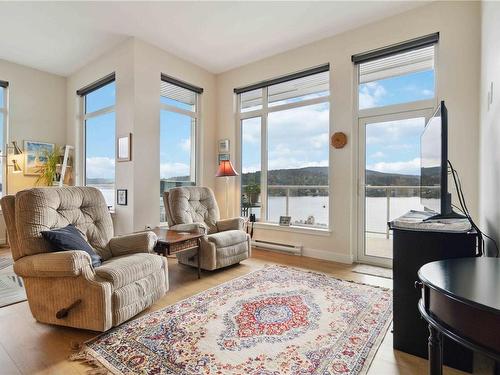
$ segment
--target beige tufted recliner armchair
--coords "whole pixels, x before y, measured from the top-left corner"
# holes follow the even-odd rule
[[[31,188],[0,199],[7,227],[12,254],[15,261],[14,272],[23,278],[32,315],[40,322],[99,331],[105,331],[124,322],[152,304],[168,291],[168,275],[166,258],[153,254],[153,249],[156,243],[156,235],[151,232],[138,233],[114,238],[112,220],[102,193],[97,189],[90,187]],[[90,257],[86,252],[78,250],[51,252],[51,244],[41,236],[41,231],[64,227],[72,223],[102,258],[102,266],[93,268]],[[65,314],[60,312],[72,306]]]
[[[235,218],[220,220],[219,209],[213,191],[206,187],[177,187],[163,193],[163,198],[169,229],[179,231],[199,232],[206,234],[201,240],[200,257],[201,268],[208,270],[213,270],[238,263],[248,258],[251,254],[250,236],[243,230],[244,220],[240,218]],[[178,261],[183,264],[197,266],[196,253],[183,252],[177,255]]]

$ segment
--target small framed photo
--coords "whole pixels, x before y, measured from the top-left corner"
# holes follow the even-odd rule
[[[218,156],[218,164],[220,165],[222,161],[226,161],[230,160],[230,155],[227,153],[219,153]]]
[[[280,226],[290,226],[291,224],[291,216],[280,216],[279,223]]]
[[[223,139],[218,141],[218,152],[221,153],[229,153],[230,149],[230,143],[229,139]]]
[[[131,161],[131,144],[132,134],[130,133],[127,135],[122,137],[118,137],[117,140],[117,162]]]
[[[127,205],[127,189],[117,189],[117,204],[120,205]]]

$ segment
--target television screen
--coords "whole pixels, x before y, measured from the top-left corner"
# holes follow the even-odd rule
[[[447,157],[446,142],[447,138],[446,117],[446,113],[443,117],[442,112],[446,111],[443,102],[435,113],[430,119],[425,127],[421,137],[421,204],[427,209],[440,214],[442,213],[443,194],[447,194]]]

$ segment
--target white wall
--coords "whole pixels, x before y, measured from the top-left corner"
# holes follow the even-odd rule
[[[115,229],[118,234],[141,230],[148,226],[154,227],[159,224],[160,211],[159,202],[159,170],[160,88],[160,74],[164,73],[205,89],[201,99],[202,114],[201,131],[201,153],[202,185],[214,186],[215,165],[204,160],[215,160],[215,76],[194,64],[189,63],[153,46],[139,40],[132,38],[69,77],[67,85],[68,119],[68,136],[77,147],[77,154],[81,156],[78,165],[80,184],[83,180],[81,175],[83,165],[81,143],[81,114],[77,112],[80,107],[76,91],[114,71],[116,75],[116,136],[132,133],[132,161],[116,163],[116,188],[128,189],[128,206],[116,206],[116,213],[114,217]]]
[[[500,21],[500,3],[487,1],[482,3],[481,71],[480,107],[481,115],[480,180],[480,214],[482,230],[495,238],[498,243],[500,239],[500,197],[497,190],[500,185],[500,64]],[[495,255],[494,247],[491,242],[487,241],[488,254]],[[490,86],[493,82],[493,102],[488,106]]]
[[[10,101],[9,106],[9,132],[8,141],[16,140],[21,148],[24,140],[31,140],[55,143],[60,146],[66,144],[66,93],[65,78],[0,59],[0,80],[8,81]],[[9,193],[13,194],[20,190],[34,186],[36,182],[36,177],[9,173]],[[5,237],[3,218],[0,223],[0,243]],[[21,167],[24,167],[24,160],[22,156],[17,156],[16,159]],[[4,150],[4,144],[0,148]]]
[[[479,116],[477,98],[479,79],[480,4],[476,2],[437,2],[396,16],[241,67],[217,76],[217,112],[218,138],[230,138],[234,146],[236,136],[234,88],[258,82],[262,80],[290,73],[329,62],[331,67],[331,91],[332,95],[331,132],[342,131],[348,135],[349,143],[344,149],[331,151],[330,159],[331,209],[333,216],[332,232],[322,236],[273,230],[261,229],[256,230],[256,238],[288,242],[303,243],[306,254],[322,258],[350,262],[356,247],[355,197],[356,181],[354,170],[356,163],[356,125],[353,120],[354,69],[350,59],[352,54],[363,52],[439,31],[440,35],[437,78],[438,96],[446,101],[449,112],[449,157],[461,173],[466,197],[471,211],[476,216],[478,212],[478,126]],[[233,180],[229,210],[234,214],[238,214],[236,185]],[[223,202],[224,187],[222,183],[217,183],[218,201]],[[232,157],[235,161],[239,156],[233,147]]]

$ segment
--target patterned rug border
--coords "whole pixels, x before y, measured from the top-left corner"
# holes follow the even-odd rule
[[[318,271],[292,266],[273,264],[264,264],[262,268],[257,269],[240,276],[233,278],[222,283],[206,289],[154,311],[123,323],[119,326],[113,328],[79,344],[77,349],[71,349],[75,352],[69,356],[67,360],[80,362],[90,367],[86,372],[90,375],[106,375],[110,374],[117,375],[126,375],[117,369],[102,356],[88,346],[88,345],[102,336],[110,333],[124,325],[134,321],[144,319],[148,316],[157,312],[171,307],[177,304],[194,299],[204,293],[221,287],[226,284],[246,277],[269,268],[280,268],[302,272],[329,278],[343,282],[347,282],[370,287],[386,291],[393,290],[390,288],[341,278],[333,276],[325,272]],[[392,315],[381,329],[368,354],[362,369],[357,375],[366,375],[393,320]]]

